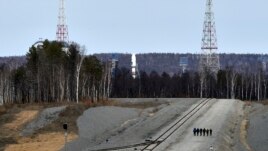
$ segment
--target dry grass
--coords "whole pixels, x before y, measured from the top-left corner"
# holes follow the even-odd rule
[[[7,110],[6,109],[4,106],[0,106],[0,116],[6,113]]]
[[[252,103],[248,102],[247,101],[243,107],[244,112],[243,119],[240,124],[240,140],[241,142],[247,150],[248,151],[252,151],[252,150],[249,144],[248,145],[247,137],[247,133],[249,126],[249,124],[250,120],[249,122],[248,117],[249,111],[251,104]],[[251,103],[249,104],[247,103]]]
[[[241,122],[240,131],[240,139],[242,143],[245,147],[247,150],[248,151],[252,151],[252,150],[248,143],[247,142],[247,131],[249,123],[249,121],[245,119]]]
[[[120,102],[112,100],[108,100],[110,101],[101,101],[96,104],[93,104],[92,107],[105,106],[115,106],[120,107],[133,108],[144,109],[154,107],[156,107],[163,104],[163,102],[152,102],[154,101],[146,102],[134,102],[136,103],[128,102]]]
[[[268,100],[254,101],[246,100],[243,102],[247,102],[245,103],[250,106],[253,102],[255,103],[259,103],[263,105],[268,105]]]
[[[5,151],[37,151],[35,150],[42,151],[56,151],[61,149],[64,145],[64,134],[62,133],[49,133],[45,134],[38,134],[34,139],[26,137],[27,138],[21,138],[18,142],[17,144],[12,144],[8,145],[5,149]],[[74,133],[70,133],[68,136],[68,142],[73,140],[77,138],[77,135]]]
[[[82,115],[85,110],[91,107],[106,106],[113,106],[144,109],[157,106],[163,104],[158,102],[151,102],[129,103],[124,103],[110,100],[108,101],[100,101],[96,103],[92,103],[92,101],[84,101],[78,104],[74,103],[63,103],[51,104],[47,103],[41,104],[14,105],[0,106],[0,150],[11,151],[34,151],[38,150],[45,151],[54,151],[58,150],[62,148],[64,144],[64,132],[62,126],[64,123],[68,123],[68,130],[70,134],[68,135],[69,141],[78,138],[78,129],[76,123],[77,118]],[[58,119],[53,122],[45,127],[35,132],[32,136],[26,137],[19,136],[21,131],[25,125],[36,117],[43,109],[49,107],[62,106],[67,105],[67,109],[60,114]]]
[[[76,125],[76,121],[79,116],[90,106],[87,106],[83,103],[79,104],[73,103],[63,103],[51,104],[46,103],[42,104],[38,104],[16,105],[6,105],[0,107],[0,150],[14,151],[25,150],[29,151],[44,150],[50,150],[48,151],[58,150],[63,147],[64,141],[62,123],[68,123],[69,139],[70,140],[77,138],[78,129]],[[47,126],[35,132],[32,136],[28,137],[21,137],[20,134],[21,131],[26,124],[32,120],[45,108],[50,107],[61,106],[63,105],[67,105],[67,109],[60,114],[60,118],[53,122]]]
[[[10,123],[5,123],[3,126],[3,128],[8,129],[14,130],[16,131],[20,129],[21,127],[22,126],[28,122],[32,120],[37,116],[38,112],[38,110],[25,110],[27,111],[22,111],[14,115],[15,116],[13,121],[9,122]]]
[[[0,117],[0,130],[1,128],[0,135],[0,150],[4,150],[5,146],[8,144],[18,143],[17,142],[19,137],[19,133],[20,131],[26,123],[33,119],[38,113],[39,107],[35,106],[35,107],[31,107],[31,109],[28,108],[30,107],[22,107],[19,105],[8,105],[6,106],[2,106]]]
[[[62,123],[66,122],[70,123],[70,130],[71,132],[68,138],[72,139],[77,138],[77,130],[75,122],[78,116],[80,116],[83,112],[84,108],[80,107],[81,105],[77,105],[69,104],[68,109],[62,113],[60,118],[51,124],[47,127],[40,130],[30,137],[21,137],[20,134],[21,131],[25,125],[36,117],[42,109],[49,107],[60,106],[64,104],[29,104],[27,105],[15,105],[1,106],[0,111],[0,150],[16,151],[17,150],[25,150],[29,151],[42,150],[42,148],[46,148],[49,150],[57,150],[63,146],[64,142],[61,140],[65,138],[63,136]],[[55,149],[52,149],[54,145]]]
[[[260,101],[258,102],[264,105],[268,105],[268,100],[262,100],[264,101]]]

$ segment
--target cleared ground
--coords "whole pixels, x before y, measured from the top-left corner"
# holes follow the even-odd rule
[[[86,151],[104,149],[123,146],[136,146],[128,149],[121,149],[121,151],[134,150],[134,148],[141,149],[147,140],[153,140],[163,132],[169,128],[173,123],[199,103],[202,99],[153,99],[117,99],[107,102],[103,102],[99,104],[90,104],[90,109],[88,104],[64,104],[55,105],[61,107],[55,109],[53,105],[20,105],[0,107],[0,150],[13,151],[33,151],[37,150],[46,151],[52,151],[61,150],[64,145],[64,133],[62,129],[62,124],[66,122],[69,124],[69,130],[67,150]],[[215,150],[222,151],[267,151],[268,132],[267,134],[268,105],[257,103],[251,103],[234,100],[221,100],[213,99],[201,109],[186,123],[157,148],[158,151],[194,151],[207,150],[211,144]],[[213,129],[213,136],[193,136],[192,128],[209,128]],[[59,112],[57,119],[55,114],[61,108],[65,108],[67,105],[66,109]],[[51,119],[55,120],[50,122]],[[43,125],[43,127],[38,126]]]
[[[241,102],[236,100],[220,100],[212,99],[209,104],[205,106],[202,110],[187,123],[164,144],[162,148],[161,147],[157,150],[176,151],[198,151],[209,150],[211,145],[215,150],[225,150],[223,151],[232,150],[237,150],[234,147],[234,137],[236,126],[240,126],[238,124],[240,115],[242,115],[242,106],[243,106]],[[212,129],[213,131],[212,136],[193,136],[193,128]],[[228,141],[223,139],[228,138]]]
[[[251,103],[251,107],[249,108],[248,125],[248,130],[247,139],[252,150],[253,151],[267,151],[268,149],[268,106],[268,102],[267,101],[262,104],[260,103]]]
[[[146,139],[152,137],[162,129],[172,122],[185,111],[194,104],[200,101],[200,99],[133,99],[118,99],[118,101],[125,102],[127,104],[131,103],[134,108],[120,108],[114,109],[114,107],[109,107],[94,109],[90,109],[90,111],[84,113],[82,117],[78,120],[79,132],[80,136],[78,140],[69,143],[67,148],[71,150],[91,150],[131,145],[140,143],[144,143]],[[144,104],[142,103],[151,104],[146,106],[146,108],[136,108],[137,104]],[[94,133],[88,134],[88,131],[94,131]],[[101,124],[93,125],[96,123],[103,123]],[[84,126],[88,127],[85,130]]]
[[[43,151],[54,151],[59,150],[63,147],[64,143],[64,134],[62,130],[62,123],[69,121],[72,132],[68,137],[70,141],[77,138],[77,129],[75,120],[81,115],[83,111],[79,114],[78,109],[82,109],[78,106],[74,106],[70,105],[66,110],[61,112],[58,119],[55,115],[58,109],[54,107],[50,107],[54,105],[49,104],[49,105],[44,104],[42,105],[19,105],[1,106],[0,109],[0,150],[11,151],[34,151],[38,150]],[[24,137],[22,132],[27,132],[28,135]],[[55,105],[58,106],[63,106],[61,105]]]
[[[104,149],[111,150],[115,147],[138,145],[134,147],[126,149],[119,149],[123,151],[138,149],[138,150],[143,148],[143,146],[137,146],[143,143],[148,139],[154,140],[156,138],[164,131],[170,127],[173,123],[201,101],[200,99],[158,99],[157,102],[160,104],[151,108],[139,109],[123,109],[122,114],[115,114],[115,112],[122,109],[113,109],[109,107],[99,108],[88,113],[84,113],[82,117],[83,120],[78,120],[81,126],[80,136],[79,139],[68,144],[68,149],[73,150],[100,150]],[[217,150],[232,151],[230,150],[241,151],[245,151],[245,147],[240,140],[240,129],[244,114],[243,110],[244,104],[243,102],[236,100],[221,100],[213,99],[200,110],[194,116],[169,138],[155,149],[161,151],[193,151],[208,150],[211,145]],[[199,128],[213,129],[213,136],[194,136],[192,131],[194,127]],[[134,100],[128,100],[125,102],[137,103],[155,101],[152,99],[146,100],[136,99]],[[102,124],[98,124],[99,128],[95,128],[94,124],[84,129],[82,125],[92,122],[93,123],[102,123],[101,121],[106,121]],[[92,131],[88,129],[94,129],[94,133],[89,133],[85,130]],[[109,127],[108,129],[100,128],[100,126]],[[105,117],[100,117],[96,115],[105,115]],[[99,122],[96,122],[96,117]],[[118,101],[125,101],[121,99]]]

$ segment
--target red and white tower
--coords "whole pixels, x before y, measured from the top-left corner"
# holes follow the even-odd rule
[[[200,57],[199,67],[200,77],[200,87],[201,85],[200,92],[200,97],[206,96],[207,98],[208,94],[204,95],[203,96],[203,92],[207,93],[210,90],[206,90],[208,89],[209,82],[207,78],[208,74],[212,76],[216,79],[218,71],[219,71],[220,67],[220,63],[219,59],[217,42],[216,29],[214,17],[214,13],[212,10],[212,0],[207,0],[206,7],[205,18],[203,28],[203,32],[202,45],[201,50],[202,48],[202,53]]]
[[[220,68],[220,64],[219,59],[217,42],[216,29],[214,17],[214,13],[212,10],[212,0],[207,0],[205,16],[205,19],[203,27],[203,32],[202,45],[201,50],[202,48],[202,53],[200,59],[200,68],[201,72],[204,72],[204,70],[208,70],[206,71],[208,72],[215,75],[218,71]]]
[[[58,22],[56,35],[58,43],[59,42],[64,42],[69,43],[68,28],[67,24],[66,23],[65,8],[65,0],[59,0],[60,2],[59,11]]]

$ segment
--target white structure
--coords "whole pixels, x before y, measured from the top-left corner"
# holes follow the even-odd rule
[[[131,68],[132,76],[134,79],[138,76],[137,74],[138,70],[136,60],[136,54],[132,54],[132,56],[131,60],[132,64]]]
[[[112,78],[116,77],[115,76],[116,68],[118,68],[118,60],[114,58],[111,60],[111,70]]]
[[[132,72],[132,76],[135,80],[136,76],[136,54],[132,54],[131,63],[132,61],[132,68],[131,66],[132,70],[131,69]]]
[[[180,66],[182,69],[182,73],[185,73],[188,66],[188,57],[180,57]]]

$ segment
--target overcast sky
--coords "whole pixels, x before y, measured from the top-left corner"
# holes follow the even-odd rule
[[[196,53],[200,52],[204,16],[206,0],[71,0],[66,0],[66,14],[70,40],[77,42],[82,45],[85,45],[89,54],[94,53],[112,52],[145,53],[151,52]],[[268,0],[213,0],[214,8],[218,40],[219,53],[268,53]],[[40,38],[52,40],[56,39],[56,29],[58,12],[59,0],[0,0],[0,56],[21,55],[25,55],[32,44]]]

